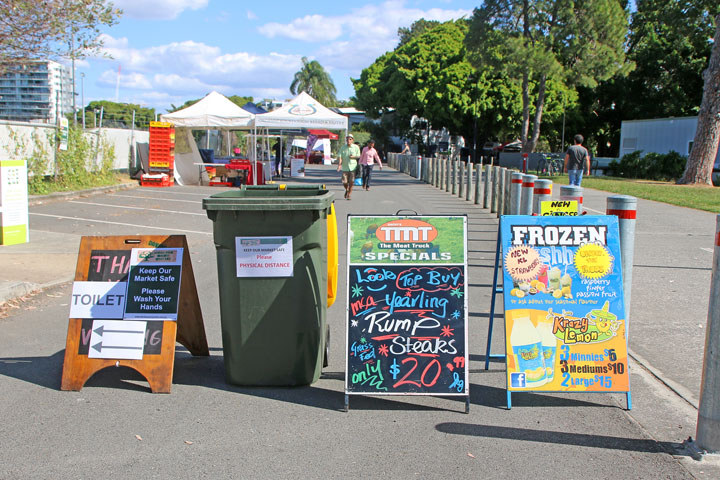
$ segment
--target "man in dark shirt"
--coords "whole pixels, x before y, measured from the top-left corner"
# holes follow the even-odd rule
[[[565,169],[568,173],[570,185],[581,186],[583,171],[586,171],[588,176],[590,173],[590,159],[589,154],[586,148],[581,145],[584,140],[583,135],[577,134],[574,138],[574,145],[568,148],[565,156],[564,163]]]

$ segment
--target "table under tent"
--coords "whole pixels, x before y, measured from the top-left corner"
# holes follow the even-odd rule
[[[304,91],[281,107],[270,112],[256,115],[254,121],[254,131],[260,138],[269,138],[276,137],[282,142],[281,157],[286,158],[295,137],[304,136],[306,153],[304,158],[290,158],[291,176],[303,176],[305,162],[310,162],[310,156],[314,146],[318,144],[323,146],[322,163],[329,164],[331,160],[330,155],[330,139],[334,135],[328,130],[339,130],[348,131],[348,118],[336,113],[321,104]],[[300,133],[300,129],[306,129],[308,134]]]
[[[252,132],[255,115],[238,106],[220,93],[213,91],[196,103],[184,109],[171,113],[160,115],[160,120],[175,125],[175,181],[180,184],[202,184],[204,180],[210,183],[214,176],[223,179],[220,183],[233,185],[237,183],[262,184],[269,173],[269,166],[265,167],[257,158],[255,136],[251,135],[248,140],[248,152],[245,156],[231,150],[231,142],[230,138],[234,131]],[[205,130],[209,139],[209,131],[214,130],[221,132],[225,144],[224,152],[214,151],[203,158],[193,135],[194,130]]]

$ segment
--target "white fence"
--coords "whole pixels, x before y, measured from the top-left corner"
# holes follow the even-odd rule
[[[0,158],[15,159],[24,159],[29,157],[35,149],[36,140],[48,154],[47,162],[48,166],[47,172],[51,174],[54,157],[48,138],[56,129],[55,125],[0,121]],[[135,130],[102,128],[86,129],[84,135],[91,144],[101,146],[105,140],[112,146],[114,146],[115,156],[113,163],[113,170],[127,171],[131,169],[130,161],[135,157],[130,154],[137,143],[147,143],[149,139],[149,132]]]

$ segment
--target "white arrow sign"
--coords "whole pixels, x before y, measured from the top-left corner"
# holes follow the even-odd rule
[[[144,347],[147,322],[142,321],[114,320],[94,320],[90,341],[89,358],[124,359],[142,359]]]

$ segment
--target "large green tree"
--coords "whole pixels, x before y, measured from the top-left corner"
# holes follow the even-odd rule
[[[302,57],[302,67],[294,76],[290,88],[291,93],[298,94],[304,91],[323,105],[327,107],[335,106],[337,101],[336,96],[337,91],[332,79],[319,62],[315,60],[309,61],[306,57]]]
[[[473,137],[473,119],[477,120],[479,138],[501,136],[519,127],[519,103],[514,100],[517,96],[513,85],[489,70],[477,71],[467,60],[464,40],[468,29],[466,20],[439,23],[420,20],[408,29],[400,30],[401,41],[396,49],[383,55],[361,72],[360,78],[353,80],[356,93],[356,105],[372,118],[377,118],[392,111],[393,125],[402,134],[407,134],[410,128],[410,121],[413,115],[427,119],[434,128],[446,127],[453,134],[463,135],[469,142]]]
[[[502,70],[520,85],[522,102],[522,120],[520,134],[524,151],[532,153],[539,139],[548,85],[551,81],[569,90],[579,86],[595,87],[599,81],[607,79],[626,68],[623,46],[627,29],[627,15],[617,0],[486,0],[481,7],[475,9],[466,43],[478,68],[493,68]]]
[[[619,151],[620,129],[622,120],[628,120],[697,115],[703,91],[703,69],[707,67],[712,45],[711,40],[715,28],[713,17],[720,12],[720,4],[715,0],[638,0],[632,17],[627,44],[627,57],[636,67],[626,76],[616,76],[602,83],[596,88],[579,88],[580,108],[568,110],[568,123],[575,131],[592,132],[591,139],[597,140],[597,151],[600,156],[617,156]]]
[[[77,58],[99,52],[102,45],[100,38],[100,27],[115,24],[122,11],[113,7],[112,3],[100,0],[3,0],[0,3],[0,73],[9,65],[17,65],[33,60],[62,57],[69,58]]]

